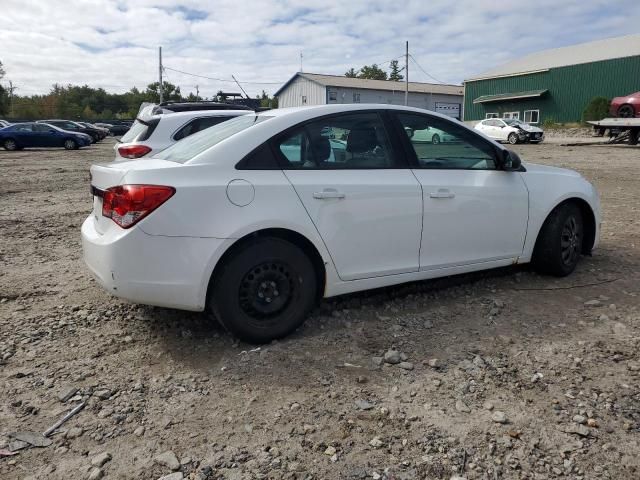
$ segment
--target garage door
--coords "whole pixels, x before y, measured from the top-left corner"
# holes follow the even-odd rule
[[[435,112],[446,115],[455,118],[459,120],[461,118],[460,114],[461,104],[457,103],[437,102],[435,104]]]

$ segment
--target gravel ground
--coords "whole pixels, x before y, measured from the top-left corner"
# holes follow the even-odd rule
[[[88,167],[92,162],[112,159],[110,142],[75,152],[55,150],[0,152],[0,479],[261,479],[597,479],[640,479],[640,149],[626,146],[563,147],[551,144],[516,146],[525,160],[574,168],[596,184],[602,196],[604,218],[601,247],[565,280],[540,276],[523,267],[395,287],[324,301],[302,328],[287,339],[257,349],[234,340],[203,315],[128,304],[107,295],[89,276],[81,260],[79,227],[91,208]],[[83,400],[87,405],[46,441],[40,434]]]

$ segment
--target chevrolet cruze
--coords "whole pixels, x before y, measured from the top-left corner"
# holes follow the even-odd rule
[[[192,135],[148,159],[91,166],[93,211],[81,227],[85,262],[103,287],[113,294],[140,303],[195,311],[210,309],[228,331],[246,341],[260,343],[287,335],[299,326],[319,299],[361,290],[532,261],[538,270],[560,276],[571,274],[582,255],[590,253],[598,244],[600,213],[598,194],[590,183],[574,171],[520,162],[520,157],[480,133],[442,115],[416,108],[358,104],[281,109],[240,116]],[[456,140],[448,143],[414,142],[408,131],[436,129]]]

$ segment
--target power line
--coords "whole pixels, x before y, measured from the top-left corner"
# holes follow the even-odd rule
[[[436,78],[424,70],[414,57],[410,54],[409,53],[409,58],[411,58],[415,64],[426,76],[439,83],[443,84],[447,84],[447,82],[442,81]]]
[[[207,76],[184,71],[164,66],[164,69],[173,71],[179,73],[196,77],[215,81],[232,83],[236,83],[236,81],[232,79],[225,79]],[[283,81],[277,82],[262,82],[242,81],[241,83],[245,84],[266,85],[280,85],[284,83]]]

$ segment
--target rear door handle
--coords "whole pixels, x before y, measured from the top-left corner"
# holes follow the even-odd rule
[[[313,192],[313,198],[318,199],[341,199],[345,198],[345,194],[334,189],[325,189],[320,192]]]
[[[454,198],[455,194],[449,190],[447,189],[438,189],[438,191],[436,192],[431,192],[430,195],[431,198],[439,199],[443,199]]]

